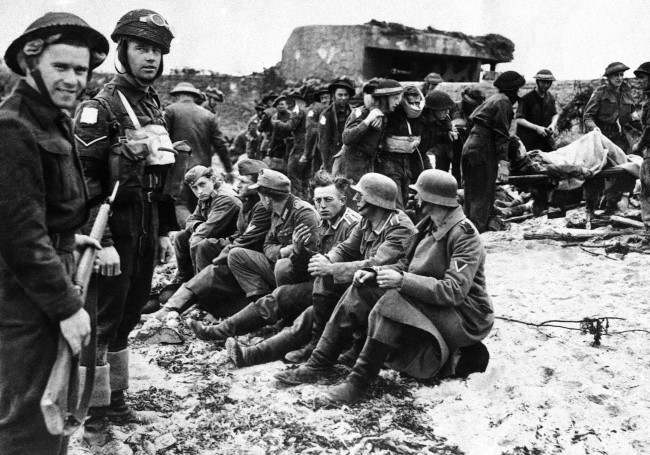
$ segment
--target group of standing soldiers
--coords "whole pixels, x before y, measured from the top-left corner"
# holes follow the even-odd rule
[[[500,92],[484,101],[477,91],[466,90],[458,107],[442,91],[405,87],[391,79],[374,79],[363,85],[361,105],[349,106],[355,89],[345,77],[333,81],[314,104],[306,107],[296,93],[278,97],[259,115],[260,147],[246,147],[249,157],[238,162],[237,194],[227,188],[201,160],[213,150],[221,155],[228,175],[231,171],[213,114],[179,95],[191,93],[190,87],[178,87],[179,102],[164,112],[152,85],[160,75],[173,37],[168,21],[152,10],[132,10],[119,19],[110,37],[117,45],[118,74],[92,99],[75,106],[92,70],[103,62],[109,50],[108,40],[76,15],[50,12],[30,25],[7,49],[4,61],[22,79],[0,107],[0,369],[0,451],[4,454],[65,454],[66,438],[48,433],[38,405],[56,357],[57,338],[62,335],[75,355],[88,343],[92,325],[73,279],[78,248],[97,248],[96,273],[88,293],[97,304],[97,342],[95,359],[81,358],[96,372],[89,423],[134,419],[125,394],[129,384],[128,336],[138,322],[150,292],[154,264],[176,253],[178,264],[177,289],[154,316],[164,320],[194,304],[229,317],[218,325],[206,320],[189,323],[199,337],[224,344],[237,367],[283,357],[302,366],[277,374],[278,381],[291,385],[315,381],[331,372],[338,361],[351,366],[349,377],[320,397],[326,405],[358,401],[384,364],[417,378],[460,376],[485,369],[489,355],[481,341],[492,328],[493,312],[484,277],[485,252],[478,233],[487,227],[496,181],[508,174],[509,129],[523,76],[509,70],[493,83]],[[118,182],[119,187],[107,229],[99,241],[88,236],[101,204]],[[233,337],[281,321],[286,328],[257,346],[241,347]],[[458,178],[465,182],[465,215],[457,200]],[[551,125],[520,124],[545,137]],[[403,212],[413,193],[417,213]],[[436,154],[436,169],[430,169],[429,152]],[[639,69],[647,84],[648,66]],[[600,119],[610,114],[590,109]],[[172,243],[169,232],[178,231]],[[453,145],[461,137],[465,145]]]

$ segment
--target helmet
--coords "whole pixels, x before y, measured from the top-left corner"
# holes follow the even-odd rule
[[[457,193],[458,185],[456,179],[449,173],[441,170],[433,169],[429,169],[422,172],[414,185],[408,185],[411,189],[415,190],[423,201],[447,207],[455,208],[459,206],[457,198]]]
[[[170,95],[176,95],[181,93],[185,93],[190,94],[197,96],[202,99],[203,95],[200,90],[199,90],[192,84],[188,82],[180,82],[170,91]]]
[[[111,39],[117,43],[124,37],[131,37],[144,40],[152,43],[159,47],[164,55],[170,52],[170,44],[174,36],[168,23],[161,15],[151,10],[145,9],[136,9],[128,12],[119,19],[114,30],[111,35]]]
[[[208,97],[215,99],[218,102],[223,102],[224,100],[224,95],[222,91],[215,87],[208,86],[205,91],[205,96]]]
[[[374,97],[387,96],[399,94],[403,92],[403,88],[400,83],[395,80],[391,79],[385,79],[381,78],[376,80],[376,87],[372,94]]]
[[[555,81],[556,79],[550,70],[546,69],[542,69],[538,71],[534,77],[534,79],[538,80],[547,81]]]
[[[515,90],[520,88],[525,85],[525,81],[524,77],[520,74],[514,71],[506,71],[499,75],[493,83],[495,87],[502,91]]]
[[[430,73],[424,78],[424,82],[427,83],[432,84],[436,84],[436,85],[441,83],[444,82],[440,74],[433,72],[431,73]]]
[[[18,61],[22,58],[19,54],[24,51],[25,47],[28,43],[35,43],[32,50],[31,55],[37,55],[43,50],[45,42],[43,40],[62,33],[80,38],[87,43],[91,54],[89,65],[90,71],[100,65],[105,59],[109,49],[108,42],[104,36],[96,30],[90,27],[84,20],[73,14],[62,12],[48,12],[28,26],[24,33],[13,41],[5,52],[4,59],[8,67],[18,75],[25,76],[25,70]],[[55,41],[48,44],[53,44]]]
[[[396,183],[390,178],[384,175],[376,173],[367,173],[362,176],[357,184],[350,188],[366,197],[368,202],[376,206],[389,210],[396,210],[397,187]]]
[[[355,93],[354,83],[349,78],[345,77],[339,77],[331,82],[328,86],[328,92],[333,93],[338,88],[344,89],[348,91],[350,97],[354,97]]]
[[[462,100],[466,103],[473,106],[477,106],[481,104],[485,101],[485,97],[481,90],[477,88],[467,87],[469,88],[464,89],[461,95]]]
[[[643,62],[634,72],[635,76],[639,78],[640,74],[645,74],[650,76],[650,62]]]
[[[607,77],[615,73],[622,72],[629,70],[629,67],[624,64],[620,62],[614,62],[609,64],[606,68],[603,77]]]
[[[451,109],[454,104],[450,96],[446,93],[439,90],[433,90],[426,95],[425,102],[425,107],[434,110],[440,110]]]

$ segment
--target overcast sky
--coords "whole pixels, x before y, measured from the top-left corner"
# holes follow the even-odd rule
[[[539,68],[549,68],[561,79],[587,79],[599,77],[607,64],[613,61],[622,61],[634,69],[642,62],[650,59],[650,0],[441,0],[157,0],[0,0],[0,46],[3,54],[10,42],[22,32],[34,19],[48,11],[67,11],[75,13],[108,36],[120,16],[130,9],[149,8],[161,13],[172,26],[175,37],[170,54],[165,59],[166,68],[190,67],[232,74],[247,74],[276,64],[281,58],[282,48],[294,27],[315,24],[359,24],[373,19],[396,22],[419,28],[431,25],[435,28],[472,34],[499,33],[513,40],[516,48],[513,62],[497,66],[499,70],[516,69],[530,79]],[[100,69],[112,72],[114,58],[112,53]]]

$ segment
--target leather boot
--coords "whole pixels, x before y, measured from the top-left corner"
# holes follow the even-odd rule
[[[178,312],[179,314],[183,312],[193,305],[196,298],[195,294],[188,288],[184,285],[181,285],[159,310],[151,314],[149,317],[164,321],[171,312]]]
[[[276,374],[275,377],[280,383],[291,386],[306,383],[314,383],[325,377],[330,377],[335,371],[333,366],[342,350],[347,346],[351,339],[351,335],[348,331],[333,323],[330,323],[321,337],[317,345],[309,359],[306,363],[295,369],[285,370]]]
[[[373,339],[368,338],[351,372],[343,383],[329,388],[327,392],[318,400],[321,405],[335,405],[347,403],[353,403],[362,399],[368,388],[370,383],[378,374],[387,356],[393,349],[393,347]]]
[[[248,333],[252,331],[266,326],[266,321],[259,313],[253,305],[247,305],[243,309],[217,325],[206,325],[198,321],[193,320],[188,323],[199,339],[204,340],[211,340],[215,341],[219,344],[224,344],[227,338]]]
[[[480,342],[469,346],[460,348],[460,357],[454,371],[454,377],[459,378],[464,378],[473,373],[485,371],[489,362],[489,352],[484,344]]]
[[[359,336],[355,335],[354,340],[351,347],[340,355],[337,360],[337,363],[348,367],[353,368],[360,353],[364,346],[365,338],[364,336],[360,335]]]
[[[313,316],[311,340],[303,347],[290,352],[285,355],[285,359],[288,363],[297,364],[306,362],[309,358],[317,345],[336,303],[336,300],[333,307],[331,299],[321,295],[315,294],[313,297]]]
[[[312,353],[315,347],[315,343],[312,339],[311,341],[301,348],[289,352],[285,355],[284,359],[287,363],[296,364],[304,363],[308,360]]]
[[[228,357],[237,368],[239,368],[276,361],[281,359],[283,353],[287,350],[286,346],[292,344],[291,339],[291,333],[284,331],[255,345],[247,347],[242,347],[235,338],[228,338],[225,345]]]

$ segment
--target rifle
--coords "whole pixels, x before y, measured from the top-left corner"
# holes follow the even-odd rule
[[[84,352],[84,358],[88,360],[88,365],[82,395],[79,399],[79,356],[73,356],[69,345],[61,333],[59,335],[56,360],[50,373],[48,381],[40,402],[41,411],[47,428],[50,434],[68,436],[74,433],[83,423],[87,413],[94,384],[96,347],[96,300],[92,298],[87,307],[92,326],[91,337],[89,345]],[[79,290],[82,301],[86,302],[88,287],[93,271],[97,250],[92,247],[87,247],[83,252],[77,266],[74,283]],[[98,241],[102,238],[108,222],[111,206],[115,199],[119,186],[117,181],[110,196],[100,207],[91,231],[90,236]]]

